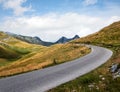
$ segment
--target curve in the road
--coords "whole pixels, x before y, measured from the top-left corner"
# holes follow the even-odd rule
[[[91,53],[85,56],[78,59],[74,60],[70,62],[65,63],[51,67],[35,71],[10,77],[6,78],[0,79],[0,92],[43,92],[55,87],[59,85],[74,79],[93,70],[98,67],[102,64],[104,64],[112,55],[112,51],[109,50],[101,47],[94,46],[90,46],[92,49]]]

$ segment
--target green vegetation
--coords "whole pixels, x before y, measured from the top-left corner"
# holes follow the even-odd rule
[[[0,46],[0,51],[1,55],[0,53],[0,58],[11,59],[19,58],[21,56],[19,54],[14,51],[11,50],[3,47],[4,46]]]
[[[113,51],[113,55],[111,59],[106,63],[95,70],[74,80],[64,84],[60,86],[50,90],[49,92],[120,92],[120,77],[113,79],[113,75],[109,72],[108,68],[113,64],[111,63],[120,63],[120,21],[115,23],[114,23],[109,26],[104,28],[100,31],[94,34],[88,36],[84,38],[79,39],[71,42],[72,43],[83,43],[96,45],[100,46],[105,47],[112,50]]]
[[[26,48],[20,48],[15,46],[10,48],[12,49],[12,50],[17,52],[18,53],[22,54],[26,54],[30,53],[30,50]]]

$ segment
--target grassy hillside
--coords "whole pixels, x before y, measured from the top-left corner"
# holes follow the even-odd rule
[[[86,37],[70,42],[73,43],[84,43],[96,45],[100,46],[105,47],[112,50],[113,51],[113,55],[111,59],[106,63],[95,70],[85,75],[65,84],[58,87],[49,91],[50,92],[120,92],[120,77],[114,79],[114,73],[113,75],[110,71],[109,73],[109,67],[114,63],[120,64],[120,21],[118,22],[116,22],[104,28],[98,32],[90,35]]]
[[[103,44],[114,45],[120,45],[120,21],[118,22],[116,22],[104,28],[98,32],[90,35],[86,37],[79,39],[73,42],[75,42],[78,43],[76,42],[81,43],[86,43],[90,44],[89,43],[95,44],[99,44],[103,45],[101,44],[105,45]]]
[[[1,48],[0,51],[2,54],[0,55],[4,55],[4,58],[2,57],[0,57],[0,65],[1,63],[0,70],[0,76],[7,76],[16,74],[30,71],[43,68],[54,65],[58,64],[75,59],[84,55],[90,52],[90,49],[86,48],[88,47],[81,46],[77,44],[72,43],[60,44],[55,45],[48,47],[32,44],[31,44],[24,42],[23,42],[5,34],[6,33],[1,32],[0,35],[0,44]],[[5,55],[9,56],[9,54],[14,56],[15,52],[16,53],[21,56],[19,59],[13,60],[15,62],[7,63],[11,60],[7,60],[7,56],[6,58]],[[4,54],[3,52],[4,50]]]
[[[35,45],[29,44],[16,39],[8,35],[3,32],[0,32],[0,68],[7,66],[25,57],[25,56],[29,56],[30,53],[34,51],[39,50],[46,47],[42,46]]]

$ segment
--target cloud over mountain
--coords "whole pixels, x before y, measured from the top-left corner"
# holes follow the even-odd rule
[[[0,28],[1,28],[6,31],[8,31],[14,33],[25,35],[39,36],[40,37],[44,39],[42,40],[49,41],[54,41],[61,37],[61,36],[65,36],[70,38],[71,37],[77,34],[81,37],[82,37],[95,32],[102,28],[103,27],[115,21],[120,20],[120,17],[116,16],[111,17],[107,18],[94,17],[92,16],[83,15],[76,13],[69,13],[61,14],[51,13],[53,14],[49,14],[41,16],[24,17],[20,17],[14,18],[15,17],[7,18],[2,24],[1,22]]]

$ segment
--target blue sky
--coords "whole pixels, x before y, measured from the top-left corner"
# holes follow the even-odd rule
[[[98,16],[107,15],[107,13],[110,13],[112,15],[116,14],[120,15],[119,9],[117,8],[120,8],[120,1],[118,0],[17,0],[19,1],[23,1],[25,2],[21,3],[21,7],[30,7],[31,5],[31,10],[24,12],[23,11],[24,15],[41,15],[53,12],[56,13],[75,12],[85,14],[93,15],[94,16]],[[2,2],[0,5],[0,10],[1,14],[0,15],[1,17],[8,16],[14,16],[13,9],[9,8],[5,9],[4,5],[3,4]],[[5,1],[5,2],[8,1],[13,1],[13,2],[16,0],[0,0],[0,2]],[[108,16],[110,16],[109,14]],[[113,11],[110,11],[111,10]]]
[[[118,0],[0,0],[0,30],[5,31],[7,31],[19,34],[26,35],[34,36],[38,36],[42,39],[48,41],[56,41],[59,37],[64,36],[71,37],[77,34],[82,37],[92,33],[96,32],[105,26],[111,24],[112,22],[119,21],[120,19],[120,11],[119,13],[120,5],[120,1]]]

